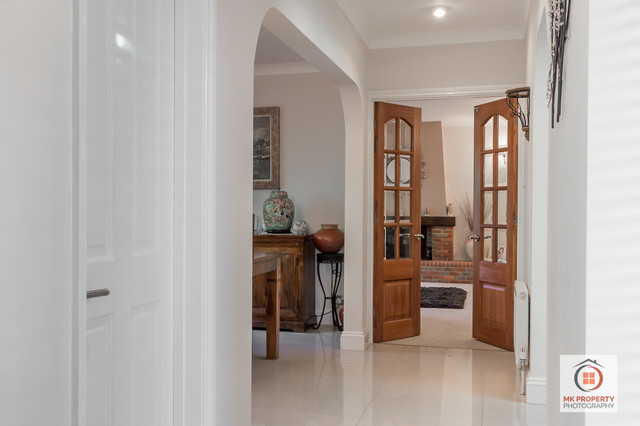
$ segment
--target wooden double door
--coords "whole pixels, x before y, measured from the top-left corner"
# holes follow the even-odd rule
[[[374,343],[420,335],[420,240],[425,237],[420,233],[420,192],[422,181],[420,177],[421,109],[379,102],[375,104],[374,205]],[[474,168],[474,239],[473,337],[478,340],[513,351],[513,291],[516,274],[517,190],[517,124],[505,99],[474,107],[474,164],[468,166]]]

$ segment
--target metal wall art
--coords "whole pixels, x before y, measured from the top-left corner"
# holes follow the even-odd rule
[[[571,0],[549,0],[547,9],[550,35],[551,39],[551,62],[548,80],[548,101],[551,108],[551,126],[554,127],[554,121],[558,123],[561,115],[561,108],[563,77],[563,72],[565,44],[568,37],[568,29],[570,13]]]

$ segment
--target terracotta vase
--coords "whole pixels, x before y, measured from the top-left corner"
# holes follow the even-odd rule
[[[344,247],[344,233],[338,229],[338,224],[321,224],[321,230],[314,233],[313,241],[316,248],[321,252],[327,254],[333,254],[338,252]]]
[[[263,211],[265,227],[268,233],[288,233],[292,225],[295,211],[294,204],[288,197],[287,191],[275,190],[270,192],[270,197],[263,203]]]

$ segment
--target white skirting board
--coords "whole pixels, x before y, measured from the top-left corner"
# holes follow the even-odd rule
[[[526,400],[527,404],[546,405],[546,387],[547,385],[545,377],[537,377],[529,376],[526,383]]]
[[[343,331],[341,336],[340,345],[340,349],[343,350],[364,351],[369,344],[368,342],[369,338],[368,333],[368,329],[362,332]]]

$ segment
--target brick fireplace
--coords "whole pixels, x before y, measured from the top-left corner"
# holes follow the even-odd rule
[[[453,244],[454,238],[455,217],[445,216],[422,216],[422,234],[426,236],[423,240],[421,255],[421,280],[425,282],[448,283],[457,283],[468,284],[472,283],[473,271],[473,263],[469,261],[454,261],[454,248]]]
[[[426,237],[423,240],[421,255],[422,260],[453,260],[453,255],[454,251],[453,246],[455,221],[455,217],[449,216],[422,216],[422,221],[421,225],[422,233]],[[429,252],[431,252],[431,258],[429,258]]]

